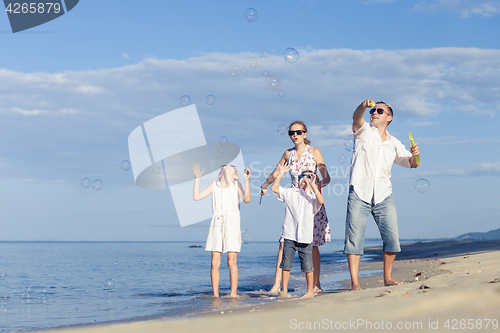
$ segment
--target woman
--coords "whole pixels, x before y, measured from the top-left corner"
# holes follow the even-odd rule
[[[283,165],[286,161],[290,167],[291,182],[293,187],[297,187],[298,183],[297,176],[303,172],[309,170],[319,170],[323,178],[319,183],[319,188],[326,186],[330,181],[330,177],[326,168],[323,157],[319,149],[309,146],[310,142],[307,138],[307,129],[305,125],[302,121],[294,121],[289,127],[288,133],[295,147],[285,151],[277,165]],[[330,230],[324,206],[322,206],[321,210],[316,214],[314,224],[313,257],[314,279],[314,292],[321,292],[320,278],[320,253],[318,247],[330,241]],[[275,279],[275,283],[269,293],[276,293],[280,291],[282,271],[279,267],[282,259],[283,249],[283,239],[280,239],[280,246],[278,255]],[[274,180],[278,174],[278,166],[277,166],[261,187],[261,195],[267,194],[267,188]]]

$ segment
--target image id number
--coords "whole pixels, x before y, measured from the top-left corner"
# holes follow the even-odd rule
[[[52,12],[58,14],[61,10],[61,5],[58,3],[13,3],[12,5],[10,2],[6,9],[9,14],[33,13],[31,14],[38,13],[50,13]]]

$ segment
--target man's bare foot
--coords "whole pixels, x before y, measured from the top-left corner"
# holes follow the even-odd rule
[[[361,290],[361,288],[359,284],[352,284],[351,287],[351,291],[356,291]]]
[[[404,284],[403,283],[402,281],[398,281],[391,278],[392,279],[385,280],[384,285],[387,286],[392,286]]]
[[[314,296],[314,292],[308,292],[302,296],[301,299],[313,298]]]
[[[276,294],[280,292],[281,290],[280,285],[275,284],[268,292],[268,293],[272,294]]]
[[[314,286],[313,291],[315,293],[319,293],[323,291],[321,287],[319,286]]]

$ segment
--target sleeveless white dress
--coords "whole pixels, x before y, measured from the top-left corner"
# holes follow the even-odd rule
[[[297,157],[296,147],[289,150],[288,163],[291,168],[289,172],[291,176],[291,181],[292,187],[298,187],[298,175],[306,171],[311,171],[316,173],[317,169],[317,165],[310,150],[310,146],[308,144],[301,156],[299,161]],[[331,240],[330,229],[325,207],[323,204],[320,210],[315,216],[314,220],[313,241],[312,246],[320,246],[325,244]]]
[[[209,251],[226,252],[240,252],[241,248],[240,212],[239,204],[240,202],[238,192],[238,182],[234,181],[228,188],[222,188],[215,182],[212,183],[212,203],[213,215],[208,234],[205,250]]]

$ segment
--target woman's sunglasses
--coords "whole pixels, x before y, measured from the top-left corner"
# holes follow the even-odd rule
[[[289,136],[293,136],[296,132],[297,135],[303,135],[301,134],[306,133],[306,131],[304,130],[298,130],[292,131],[294,130],[289,130],[288,133]]]
[[[385,111],[384,109],[380,108],[377,109],[373,108],[369,111],[370,115],[372,115],[375,111],[379,114],[382,115]]]

